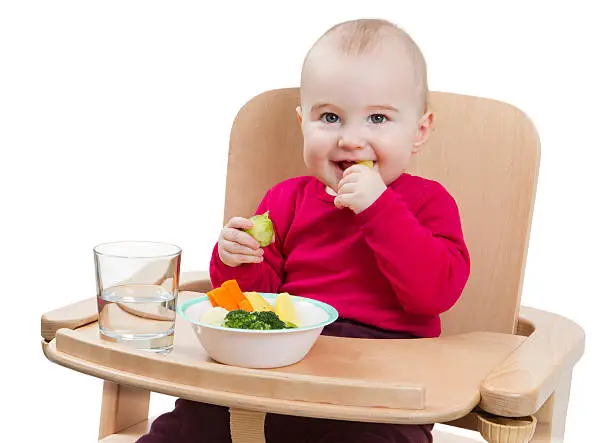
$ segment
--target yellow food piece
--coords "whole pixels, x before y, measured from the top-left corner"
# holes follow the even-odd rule
[[[291,323],[299,327],[298,317],[296,312],[295,307],[292,301],[292,296],[288,293],[282,293],[277,296],[276,301],[276,313],[282,321]]]
[[[274,308],[257,292],[244,292],[244,295],[250,303],[253,308],[253,310],[257,312],[262,311],[273,311],[274,313]]]
[[[374,164],[374,162],[372,161],[362,161],[357,164],[362,165],[363,165],[370,168],[373,168]]]

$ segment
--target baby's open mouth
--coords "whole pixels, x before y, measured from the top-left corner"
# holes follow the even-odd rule
[[[365,164],[366,166],[373,167],[373,165],[377,162],[371,161],[360,161],[342,160],[344,161],[335,162],[342,171],[343,171],[356,164]]]

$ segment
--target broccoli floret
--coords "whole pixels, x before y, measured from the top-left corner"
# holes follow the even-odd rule
[[[242,310],[232,310],[226,314],[223,326],[230,328],[251,329],[249,326],[253,321],[253,318],[251,317],[249,312]]]
[[[285,329],[286,327],[285,323],[279,319],[278,315],[274,312],[270,311],[262,311],[260,312],[256,312],[258,320],[263,323],[270,326],[266,329]]]
[[[275,329],[268,324],[259,320],[255,320],[249,324],[249,328],[247,329],[262,330],[266,330]]]
[[[226,315],[223,326],[230,328],[244,329],[261,330],[284,329],[291,327],[295,327],[295,325],[290,326],[281,321],[277,315],[277,314],[271,311],[251,312],[247,312],[243,310],[233,310]]]

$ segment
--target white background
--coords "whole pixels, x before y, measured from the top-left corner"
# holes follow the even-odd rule
[[[601,1],[544,3],[531,1],[391,2],[364,1],[336,2],[323,1],[287,2],[34,1],[4,1],[0,7],[0,94],[2,310],[4,321],[0,398],[2,441],[95,442],[101,396],[101,381],[49,363],[41,353],[39,331],[41,313],[94,295],[92,247],[99,242],[122,239],[151,239],[176,243],[184,249],[183,269],[205,269],[222,219],[228,137],[234,115],[248,99],[264,90],[298,85],[302,57],[313,42],[326,28],[340,21],[360,17],[383,17],[397,22],[412,34],[427,58],[432,89],[482,96],[510,102],[528,113],[540,132],[543,154],[522,303],[570,317],[587,330],[587,350],[574,372],[566,435],[566,442],[604,441],[610,395],[609,341],[611,252],[610,211],[612,180],[609,168],[611,142],[609,130],[612,73],[609,64],[611,33]],[[171,408],[171,398],[154,396],[152,414]]]

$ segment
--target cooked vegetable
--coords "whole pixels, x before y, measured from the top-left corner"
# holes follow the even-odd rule
[[[230,328],[260,330],[266,330],[285,329],[289,328],[273,311],[248,312],[241,310],[235,310],[227,313],[223,322],[223,326]]]
[[[222,307],[230,311],[238,308],[238,304],[233,298],[229,292],[225,287],[218,287],[207,293],[212,305]]]
[[[265,247],[271,244],[274,236],[273,224],[269,217],[268,212],[264,212],[266,213],[260,215],[256,215],[250,218],[253,224],[253,227],[249,229],[245,229],[245,231],[255,238],[259,243],[261,247]]]
[[[249,301],[254,311],[274,311],[274,309],[259,293],[255,292],[245,292],[244,295]]]
[[[235,279],[231,279],[233,280],[228,280],[222,283],[221,288],[224,288],[232,299],[235,301],[238,307],[242,301],[245,300],[245,296],[244,296],[240,287]]]
[[[207,293],[207,295],[212,306],[214,307],[218,307],[219,305],[217,301],[216,302],[216,297],[214,297],[214,290],[211,290],[211,291]]]
[[[229,311],[238,309],[253,310],[252,307],[244,295],[236,280],[228,280],[223,282],[221,286],[212,290],[207,294],[213,307],[222,307]]]
[[[249,300],[245,298],[245,299],[240,302],[239,305],[239,309],[249,312],[253,312],[254,311],[253,307],[249,301]]]
[[[236,310],[228,312],[224,320],[223,326],[231,328],[252,329],[251,326],[254,322],[255,318],[250,313],[243,310]]]
[[[288,293],[280,293],[276,298],[276,307],[275,311],[281,320],[286,323],[290,323],[295,325],[299,324],[297,313],[294,305],[292,301],[292,296]]]
[[[201,317],[201,322],[224,326],[229,328],[252,329],[282,329],[299,327],[298,317],[290,293],[280,293],[276,299],[276,310],[259,292],[242,292],[237,280],[227,280],[218,287],[208,292],[208,297],[213,308],[205,312]]]
[[[284,329],[288,328],[287,324],[279,318],[279,317],[275,312],[269,311],[262,311],[257,313],[257,316],[259,320],[268,325],[270,325],[270,329]]]
[[[218,326],[222,326],[226,316],[228,312],[225,308],[219,307],[213,307],[213,308],[205,311],[201,316],[199,321],[202,323],[207,324]]]

